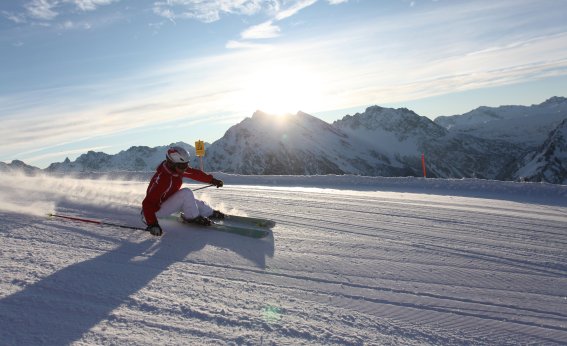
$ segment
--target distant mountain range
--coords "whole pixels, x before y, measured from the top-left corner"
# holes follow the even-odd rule
[[[421,155],[425,155],[428,177],[455,178],[472,177],[488,179],[538,181],[567,184],[567,97],[554,97],[538,105],[522,106],[480,107],[465,114],[439,117],[433,121],[404,108],[396,109],[375,106],[367,108],[365,112],[348,115],[331,124],[303,112],[283,117],[277,117],[259,111],[229,129],[221,139],[206,145],[205,170],[239,174],[262,175],[291,175],[346,174],[377,176],[422,176]],[[166,146],[152,148],[136,146],[114,155],[90,151],[74,160],[51,164],[45,172],[85,172],[152,171],[163,160]],[[1,163],[0,170],[24,169],[31,173],[39,169],[28,166],[19,160],[8,164]],[[173,144],[184,146],[193,156],[193,167],[199,167],[193,146],[181,142]]]

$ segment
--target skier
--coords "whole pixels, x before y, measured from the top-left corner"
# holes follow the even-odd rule
[[[191,190],[187,188],[181,189],[183,177],[210,184],[218,188],[223,186],[223,181],[215,178],[211,175],[200,170],[189,167],[190,154],[183,148],[178,146],[172,146],[167,151],[166,158],[158,167],[148,186],[146,196],[142,203],[142,213],[147,225],[146,230],[155,236],[161,236],[163,232],[156,218],[167,216],[180,211],[184,221],[207,226],[212,224],[211,218],[223,219],[224,214],[218,210],[214,210],[206,203],[196,198]]]

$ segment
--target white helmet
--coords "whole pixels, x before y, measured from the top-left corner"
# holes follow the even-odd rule
[[[166,158],[170,161],[174,163],[189,163],[190,158],[190,154],[184,148],[177,146],[173,146],[168,149],[166,156]]]

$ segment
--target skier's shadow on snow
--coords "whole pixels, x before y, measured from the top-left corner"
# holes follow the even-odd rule
[[[93,258],[64,268],[15,293],[0,300],[0,344],[6,345],[69,344],[80,339],[101,321],[120,321],[120,313],[112,313],[119,306],[132,306],[137,309],[138,301],[132,297],[143,288],[159,291],[160,287],[152,287],[151,281],[175,263],[188,262],[189,267],[194,263],[188,255],[203,248],[208,245],[223,248],[238,253],[257,268],[265,268],[265,257],[274,255],[274,238],[259,240],[247,239],[234,235],[174,228],[160,238],[155,238],[144,232],[139,233],[141,241],[131,242],[125,240],[116,248]],[[231,267],[227,264],[209,262],[208,257],[206,261],[199,261],[199,266]],[[186,282],[187,291],[191,289],[191,282]],[[234,266],[242,268],[242,264]]]

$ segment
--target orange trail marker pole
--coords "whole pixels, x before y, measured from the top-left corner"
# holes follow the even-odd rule
[[[425,158],[424,153],[422,153],[422,157],[421,159],[422,163],[423,177],[426,178],[426,171]]]

